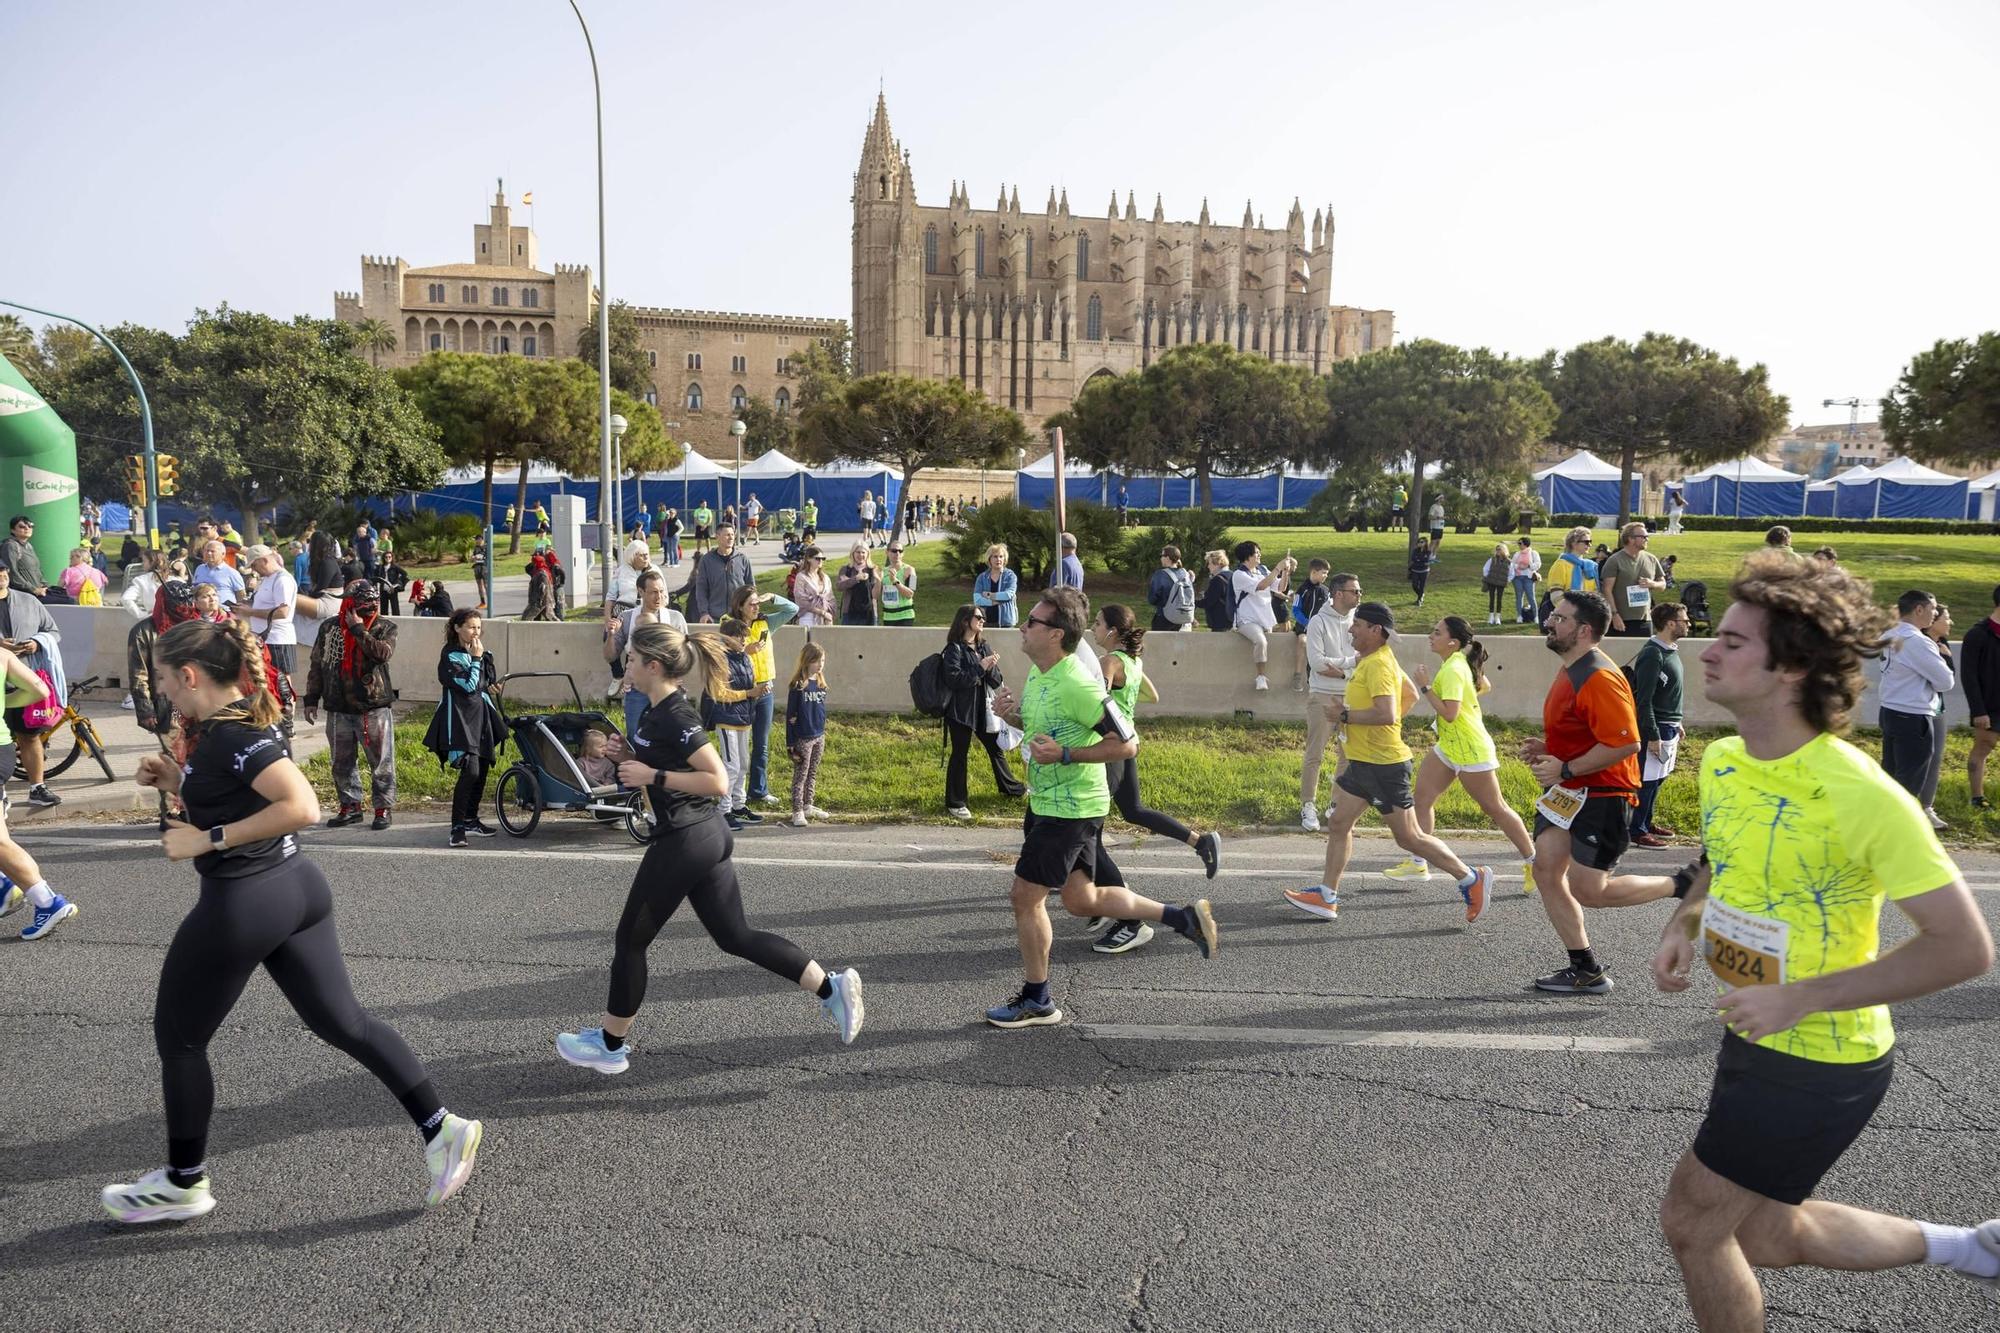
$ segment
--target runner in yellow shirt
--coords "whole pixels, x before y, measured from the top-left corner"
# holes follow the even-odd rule
[[[1346,766],[1336,778],[1337,800],[1330,813],[1323,881],[1303,890],[1286,891],[1286,900],[1303,912],[1327,920],[1337,919],[1339,881],[1352,853],[1353,827],[1371,806],[1380,813],[1399,847],[1444,869],[1456,879],[1469,923],[1480,920],[1489,899],[1492,877],[1489,867],[1468,868],[1445,844],[1416,826],[1411,785],[1413,755],[1401,736],[1401,718],[1417,697],[1416,689],[1402,672],[1390,647],[1394,634],[1394,614],[1381,602],[1362,602],[1355,608],[1351,636],[1358,662],[1350,675],[1338,722],[1346,729]]]
[[[1725,1027],[1707,1116],[1675,1170],[1660,1214],[1698,1325],[1705,1331],[1763,1329],[1763,1300],[1754,1267],[1809,1266],[1859,1272],[1930,1262],[2000,1287],[2000,1218],[1973,1228],[1920,1222],[1810,1198],[1822,1178],[1866,1126],[1888,1089],[1894,1061],[1888,1003],[1935,993],[1985,973],[1993,961],[1992,938],[1959,873],[1915,800],[1864,754],[1840,738],[1890,618],[1873,604],[1870,585],[1835,567],[1760,552],[1744,563],[1714,643],[1701,655],[1706,697],[1732,712],[1740,734],[1708,745],[1701,759],[1700,790],[1707,865],[1675,879],[1682,900],[1651,966],[1660,990],[1685,991],[1698,952],[1722,989],[1712,1008]],[[1890,898],[1917,929],[1914,937],[1879,957],[1879,913]]]
[[[1464,617],[1445,616],[1432,627],[1429,648],[1441,658],[1434,677],[1426,665],[1417,665],[1412,673],[1421,699],[1429,702],[1436,712],[1438,741],[1423,759],[1416,776],[1414,809],[1417,827],[1425,834],[1434,834],[1435,804],[1457,780],[1523,858],[1524,885],[1533,892],[1533,847],[1523,820],[1505,801],[1499,782],[1499,762],[1495,745],[1484,726],[1479,696],[1491,687],[1482,671],[1488,655]],[[1394,878],[1428,879],[1428,867],[1423,857],[1414,857],[1387,873]]]

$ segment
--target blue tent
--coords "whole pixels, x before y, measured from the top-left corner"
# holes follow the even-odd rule
[[[1538,494],[1544,507],[1551,513],[1615,514],[1619,511],[1618,494],[1619,469],[1602,461],[1587,451],[1579,451],[1557,464],[1534,474]],[[1641,479],[1635,475],[1631,480],[1630,507],[1635,512],[1640,505]]]
[[[1897,518],[1963,519],[1967,510],[1970,480],[1938,472],[1908,458],[1896,458],[1874,469],[1864,488],[1875,492],[1872,518]]]
[[[830,531],[859,530],[858,506],[863,492],[867,491],[878,504],[877,513],[885,519],[895,513],[902,494],[902,478],[894,469],[875,463],[840,463],[824,468],[809,469],[806,474],[806,492],[818,506],[821,528]]]
[[[1027,508],[1049,508],[1053,507],[1054,485],[1053,453],[1016,472],[1016,496],[1018,503]],[[1066,499],[1106,505],[1115,489],[1108,473],[1100,474],[1087,466],[1072,462],[1065,465],[1064,478]]]
[[[1751,457],[1711,465],[1681,482],[1690,513],[1746,517],[1790,517],[1806,513],[1806,478]]]
[[[1114,503],[1118,486],[1124,483],[1128,492],[1128,506],[1134,509],[1163,509],[1192,507],[1195,495],[1191,478],[1175,475],[1140,475],[1122,476],[1113,472],[1108,479]]]
[[[1806,514],[1811,516],[1835,517],[1838,487],[1831,481],[1809,484],[1806,493]]]

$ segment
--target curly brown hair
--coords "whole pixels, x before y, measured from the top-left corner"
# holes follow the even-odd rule
[[[1744,562],[1730,586],[1731,600],[1762,608],[1767,618],[1765,638],[1769,668],[1804,670],[1798,701],[1805,719],[1818,730],[1839,733],[1847,730],[1851,712],[1865,688],[1863,661],[1882,656],[1884,638],[1895,617],[1874,602],[1872,584],[1836,566],[1793,559],[1775,549],[1751,554]]]

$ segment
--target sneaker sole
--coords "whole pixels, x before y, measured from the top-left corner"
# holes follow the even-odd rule
[[[1137,932],[1126,942],[1119,944],[1107,945],[1102,941],[1093,944],[1092,951],[1103,954],[1120,954],[1134,950],[1151,941],[1154,937],[1154,932],[1150,926],[1142,923]]]
[[[1544,993],[1564,995],[1601,995],[1611,993],[1615,987],[1611,978],[1605,975],[1601,984],[1583,987],[1561,986],[1544,986],[1537,982],[1536,989]]]
[[[25,941],[33,942],[48,936],[61,924],[79,915],[81,911],[74,902],[67,902],[63,910],[37,930],[32,927],[21,931],[21,938]]]
[[[1212,833],[1204,836],[1211,842],[1213,853],[1213,858],[1201,857],[1204,865],[1206,878],[1213,880],[1219,871],[1222,846],[1222,841],[1219,834]]]
[[[114,1220],[123,1225],[143,1225],[161,1222],[175,1222],[192,1220],[204,1216],[215,1208],[216,1202],[212,1194],[198,1203],[149,1206],[138,1209],[123,1209],[101,1199],[101,1205]]]
[[[851,1027],[844,1024],[839,1035],[843,1044],[851,1044],[861,1031],[865,1021],[865,1004],[862,980],[858,972],[850,969],[844,974],[847,979],[846,994],[848,1016],[851,1020]]]
[[[467,1132],[460,1146],[458,1161],[453,1166],[442,1189],[435,1186],[427,1200],[427,1206],[437,1207],[454,1196],[463,1186],[473,1171],[478,1150],[483,1139],[483,1123],[477,1120],[467,1121]]]
[[[591,1069],[608,1076],[626,1072],[629,1066],[629,1060],[621,1059],[614,1065],[598,1061],[573,1057],[564,1050],[562,1046],[557,1045],[556,1049],[560,1058],[574,1066]]]
[[[1295,908],[1306,914],[1322,920],[1337,920],[1337,904],[1311,903],[1302,901],[1287,894],[1286,901]]]
[[[1211,905],[1207,899],[1198,899],[1193,907],[1200,936],[1198,943],[1205,959],[1213,959],[1219,951],[1219,931],[1213,916]]]
[[[1492,876],[1490,868],[1480,867],[1474,872],[1480,877],[1473,889],[1468,891],[1466,921],[1468,925],[1476,923],[1482,919],[1491,905]]]
[[[1062,1020],[1062,1010],[1056,1008],[1043,1015],[1031,1015],[1012,1020],[1002,1020],[993,1018],[989,1013],[984,1020],[990,1025],[998,1028],[1011,1030],[1035,1026],[1054,1025]]]
[[[1415,873],[1395,873],[1389,870],[1381,872],[1384,877],[1393,881],[1404,882],[1427,882],[1433,877],[1429,872]]]

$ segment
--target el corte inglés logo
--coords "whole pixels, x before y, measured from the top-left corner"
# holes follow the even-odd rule
[[[0,416],[10,416],[45,409],[47,404],[30,390],[0,382]]]
[[[76,478],[25,465],[22,470],[22,487],[25,507],[54,502],[74,496],[80,491]]]

